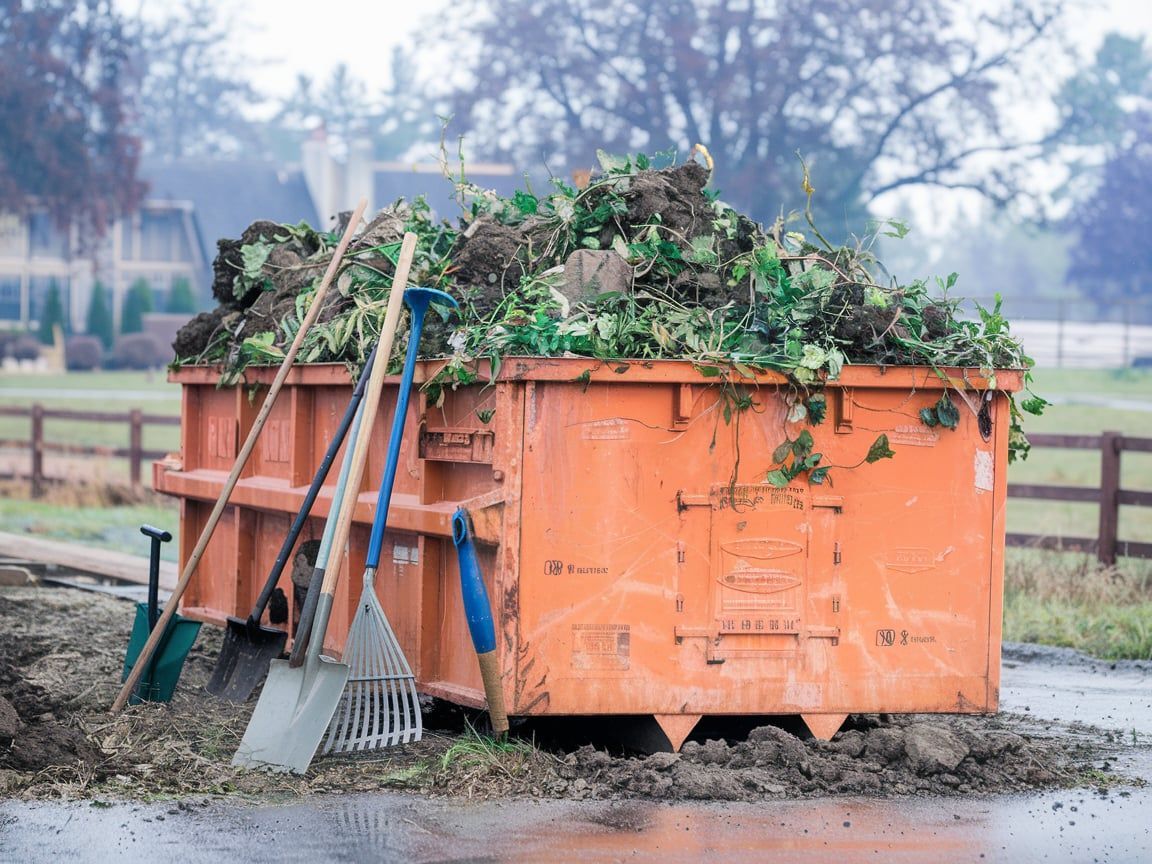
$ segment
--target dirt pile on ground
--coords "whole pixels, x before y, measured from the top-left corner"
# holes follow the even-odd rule
[[[890,795],[943,794],[1034,789],[1073,781],[1093,754],[1082,744],[1068,749],[1012,731],[1012,722],[1006,719],[920,716],[886,717],[856,715],[833,740],[801,739],[773,725],[753,729],[745,740],[733,743],[717,740],[686,742],[680,754],[660,753],[643,758],[616,760],[587,746],[568,756],[558,773],[571,782],[593,784],[597,792],[656,799],[751,800],[761,797],[814,796],[845,794]]]
[[[123,656],[135,610],[129,602],[65,588],[0,588],[0,727],[0,793],[24,798],[228,794],[268,797],[321,792],[402,789],[425,794],[488,798],[510,796],[740,800],[849,794],[903,795],[975,793],[1120,782],[1099,770],[1114,742],[1106,733],[1073,741],[1033,729],[1014,717],[856,716],[833,741],[805,740],[774,726],[762,726],[738,740],[689,740],[679,754],[625,756],[590,747],[545,749],[520,738],[501,743],[476,733],[468,723],[475,716],[441,702],[426,702],[424,739],[415,744],[343,758],[317,758],[303,778],[237,770],[229,765],[255,704],[234,705],[204,692],[223,637],[219,629],[205,626],[187,660],[173,703],[136,705],[113,717],[107,711],[119,687]]]

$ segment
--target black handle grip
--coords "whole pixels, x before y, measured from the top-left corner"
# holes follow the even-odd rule
[[[141,533],[155,540],[162,542],[168,542],[172,540],[172,535],[169,531],[146,524],[140,526]]]

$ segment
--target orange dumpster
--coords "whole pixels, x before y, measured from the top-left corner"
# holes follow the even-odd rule
[[[1020,373],[997,372],[994,383],[972,370],[947,370],[947,381],[928,368],[851,366],[826,387],[827,415],[820,425],[788,422],[790,383],[776,372],[724,379],[685,362],[507,358],[495,379],[445,391],[441,405],[415,398],[411,405],[376,589],[424,692],[466,705],[483,706],[483,691],[461,602],[451,520],[457,505],[469,508],[497,631],[497,652],[509,715],[652,715],[675,749],[705,715],[800,715],[814,734],[829,738],[852,712],[991,712],[997,709],[1010,391],[1021,387]],[[318,365],[294,370],[184,601],[183,614],[218,623],[249,610],[349,397],[351,385],[343,365]],[[183,386],[182,449],[154,467],[155,488],[182,500],[182,559],[210,511],[259,403],[237,388],[217,389],[218,371],[188,367],[172,374]],[[829,472],[819,485],[802,475],[780,489],[765,481],[777,446],[808,428]],[[391,416],[379,417],[349,548],[353,573],[362,569]],[[329,630],[329,649],[338,653],[358,596],[345,568]],[[925,426],[919,414],[947,393],[960,412],[956,429]],[[879,434],[885,434],[895,457],[866,465],[863,460]],[[323,492],[304,538],[318,538],[332,496]],[[270,381],[272,370],[247,370],[249,383]],[[428,360],[416,378],[426,380],[440,365]],[[747,410],[731,410],[733,393],[747,398]]]

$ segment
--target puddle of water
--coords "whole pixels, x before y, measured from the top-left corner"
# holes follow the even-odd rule
[[[993,798],[793,801],[748,805],[501,801],[466,804],[388,794],[330,797],[284,806],[213,805],[190,814],[164,816],[165,806],[120,804],[99,810],[83,804],[0,804],[0,844],[7,860],[107,861],[113,856],[139,858],[178,854],[182,864],[227,860],[268,860],[272,849],[277,860],[453,862],[579,860],[584,864],[618,861],[693,862],[709,858],[787,862],[962,862],[1018,860],[1145,862],[1152,857],[1152,832],[1147,815],[1152,804],[1152,791],[1136,789],[1113,791],[1103,797],[1091,790]]]

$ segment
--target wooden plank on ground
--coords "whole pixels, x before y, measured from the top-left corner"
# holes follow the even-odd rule
[[[149,571],[149,559],[145,556],[138,556],[54,540],[0,532],[0,555],[9,558],[52,564],[82,572],[126,581],[137,584],[147,584]],[[176,563],[160,561],[159,584],[162,589],[173,590],[178,580],[179,575]]]

